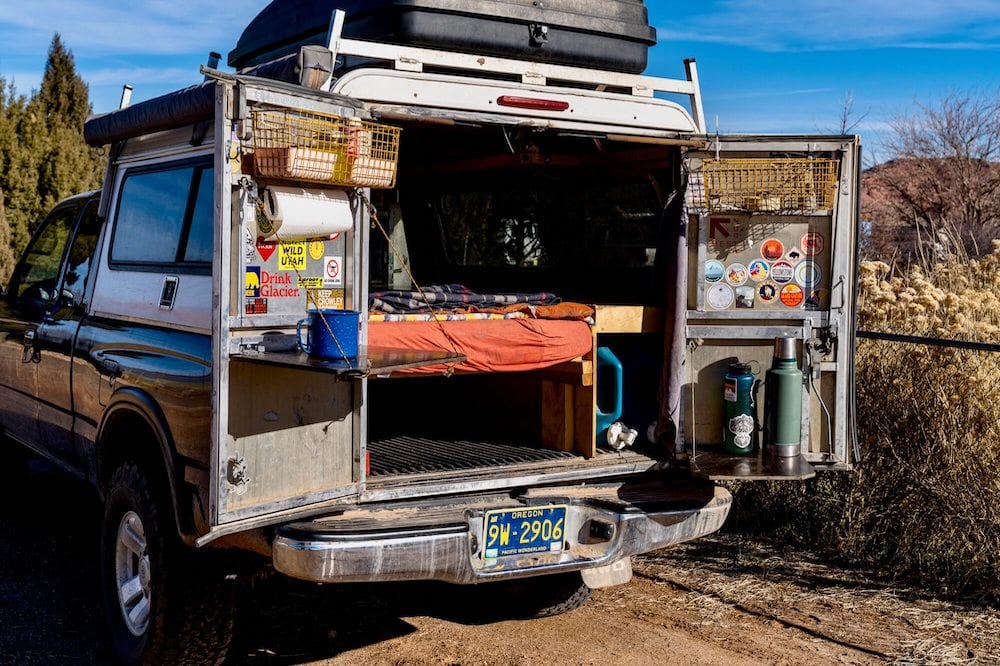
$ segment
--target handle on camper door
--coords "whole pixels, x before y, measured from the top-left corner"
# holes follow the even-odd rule
[[[298,343],[301,349],[307,354],[311,353],[310,347],[307,342],[303,340],[302,333],[302,328],[304,323],[308,322],[308,318],[298,320],[296,327],[296,331],[297,335]]]

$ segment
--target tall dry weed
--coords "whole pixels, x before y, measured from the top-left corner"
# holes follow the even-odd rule
[[[738,524],[744,528],[777,530],[778,535],[824,547],[851,561],[879,565],[919,579],[940,592],[1000,598],[1000,353],[859,339],[857,358],[858,431],[862,458],[853,475],[826,474],[806,484],[780,484],[738,488]],[[1000,241],[995,241],[993,253],[976,262],[943,261],[926,273],[916,268],[897,274],[884,262],[862,263],[858,328],[928,337],[1000,343]]]

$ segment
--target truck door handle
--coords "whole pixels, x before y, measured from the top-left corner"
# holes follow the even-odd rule
[[[120,364],[114,360],[108,359],[103,359],[101,362],[102,369],[108,376],[109,385],[114,386],[116,379],[120,377],[122,373]]]
[[[36,345],[36,329],[29,329],[25,331],[23,338],[23,342],[22,361],[26,363],[29,362],[38,362],[40,359]]]

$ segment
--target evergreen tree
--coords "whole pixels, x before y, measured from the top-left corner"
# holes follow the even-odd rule
[[[47,126],[51,128],[62,125],[82,128],[84,122],[91,112],[88,86],[76,72],[75,61],[71,52],[66,49],[62,42],[60,35],[56,32],[51,43],[41,85],[37,98],[45,117]]]

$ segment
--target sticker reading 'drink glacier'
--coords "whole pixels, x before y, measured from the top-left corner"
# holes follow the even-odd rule
[[[731,287],[723,283],[713,285],[707,289],[706,299],[709,306],[714,309],[719,310],[724,310],[729,308],[734,302],[734,293]]]
[[[726,271],[726,279],[728,283],[734,286],[739,286],[745,284],[748,278],[748,271],[746,266],[741,263],[734,263],[729,266]]]
[[[758,259],[751,262],[748,267],[749,275],[752,280],[759,283],[767,280],[770,274],[770,267],[767,262]]]
[[[717,260],[710,260],[705,263],[705,281],[711,283],[718,283],[723,279],[725,272],[725,267],[723,263]]]
[[[771,265],[771,279],[780,284],[785,284],[791,282],[794,277],[795,273],[794,267],[788,261],[777,261]]]
[[[565,538],[567,506],[554,506],[528,507],[512,509],[486,511],[483,524],[483,558],[489,560],[510,556],[538,553],[557,553],[563,550]]]
[[[788,307],[798,307],[803,303],[804,297],[804,290],[797,284],[791,283],[784,286],[781,291],[780,296],[782,304]]]

